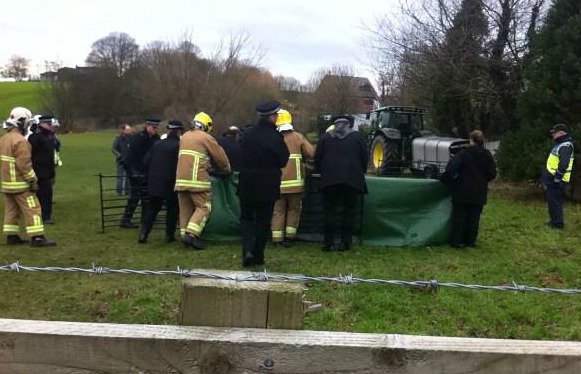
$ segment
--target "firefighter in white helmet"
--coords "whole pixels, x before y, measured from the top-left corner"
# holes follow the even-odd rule
[[[304,195],[305,185],[305,160],[314,158],[314,149],[304,136],[294,130],[292,123],[292,116],[286,109],[279,110],[276,124],[278,131],[282,133],[285,142],[290,153],[290,156],[286,166],[281,169],[282,174],[281,178],[280,197],[275,204],[271,223],[272,237],[273,244],[276,246],[280,245],[286,247],[292,246],[295,240],[302,208],[302,200]]]
[[[20,236],[20,218],[24,221],[26,234],[30,237],[30,244],[35,247],[54,246],[55,242],[45,237],[40,205],[35,193],[38,188],[38,180],[32,166],[30,145],[24,137],[32,115],[28,109],[21,107],[16,107],[11,111],[10,116],[2,126],[8,131],[0,140],[0,154],[2,189],[5,198],[3,231],[7,236],[7,245],[13,245],[26,243]]]
[[[207,113],[199,112],[192,121],[190,130],[183,135],[180,142],[175,189],[178,193],[180,229],[184,246],[199,250],[205,248],[205,244],[200,237],[211,211],[211,184],[209,172],[211,165],[210,159],[212,159],[217,168],[226,173],[231,171],[229,161],[223,149],[209,132],[213,130],[212,119]]]

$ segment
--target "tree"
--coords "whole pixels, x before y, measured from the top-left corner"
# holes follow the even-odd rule
[[[135,66],[139,56],[139,47],[134,38],[125,33],[113,32],[108,35],[94,42],[91,47],[91,51],[86,59],[86,65],[102,68],[111,69],[115,71],[117,76],[121,77],[129,70]]]
[[[524,89],[518,99],[518,112],[519,116],[518,127],[503,137],[498,155],[500,168],[503,176],[514,180],[531,179],[537,177],[550,148],[549,127],[557,123],[566,123],[575,136],[581,128],[581,53],[581,3],[576,0],[556,0],[550,8],[544,25],[533,39],[533,47],[524,71],[525,81]]]
[[[280,75],[278,75],[274,77],[281,91],[298,91],[300,92],[305,90],[305,88],[301,82],[297,79],[293,77]]]
[[[13,78],[17,81],[21,81],[28,76],[29,60],[19,55],[12,55],[9,60],[5,67],[3,74],[7,77]]]

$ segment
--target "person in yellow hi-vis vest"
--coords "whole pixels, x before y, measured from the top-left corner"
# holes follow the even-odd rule
[[[284,168],[281,169],[282,173],[281,180],[280,197],[275,203],[273,215],[271,223],[272,239],[274,246],[280,246],[289,247],[293,245],[295,240],[299,223],[302,207],[302,199],[304,195],[305,185],[305,160],[314,158],[314,149],[304,136],[294,130],[292,123],[292,116],[287,110],[279,109],[276,125],[279,132],[281,132],[290,154],[289,160]]]
[[[231,173],[229,161],[225,151],[209,133],[213,128],[211,116],[201,111],[196,115],[191,123],[191,129],[181,137],[176,176],[176,184],[175,189],[178,193],[180,229],[184,246],[200,250],[205,248],[205,244],[200,237],[211,211],[211,184],[209,172],[211,166],[210,157],[214,162],[217,168],[226,173]]]
[[[563,229],[564,225],[563,204],[565,192],[565,186],[570,182],[574,159],[574,145],[573,140],[569,133],[568,127],[564,124],[556,124],[550,129],[550,133],[553,138],[554,142],[553,146],[547,158],[546,163],[541,176],[541,180],[544,184],[549,213],[549,221],[545,224],[549,227],[555,229]]]
[[[11,111],[10,116],[2,126],[8,131],[0,140],[0,153],[2,192],[5,196],[4,219],[3,231],[7,236],[7,245],[13,245],[26,243],[19,235],[20,229],[20,217],[24,222],[26,234],[30,237],[30,245],[36,247],[52,246],[56,244],[53,240],[47,239],[44,234],[44,227],[41,215],[41,207],[35,193],[38,188],[38,180],[32,166],[31,155],[31,146],[24,137],[30,120],[32,116],[30,110],[22,107],[16,107]]]

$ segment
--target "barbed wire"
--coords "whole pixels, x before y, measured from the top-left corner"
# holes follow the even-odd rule
[[[260,272],[251,272],[247,274],[236,274],[232,270],[233,274],[215,273],[210,271],[188,270],[178,267],[174,270],[139,270],[122,268],[116,269],[93,264],[92,268],[68,267],[46,267],[24,266],[17,262],[0,265],[0,271],[12,271],[19,272],[24,271],[62,273],[85,273],[94,275],[113,274],[160,275],[177,275],[181,277],[198,277],[222,280],[228,280],[240,282],[247,281],[275,281],[308,283],[309,282],[329,282],[340,283],[349,285],[358,283],[377,284],[400,285],[424,289],[435,293],[439,287],[464,288],[478,290],[489,290],[556,293],[573,294],[581,294],[581,289],[566,289],[530,286],[513,282],[509,285],[492,285],[464,284],[453,282],[439,282],[435,279],[413,281],[367,278],[360,278],[352,275],[324,276],[289,275],[274,273],[268,273],[266,269]]]

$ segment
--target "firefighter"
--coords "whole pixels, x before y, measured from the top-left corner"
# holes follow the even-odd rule
[[[556,124],[551,128],[550,132],[554,140],[554,144],[548,156],[545,167],[542,173],[541,179],[545,187],[550,219],[546,226],[556,229],[564,229],[563,208],[563,203],[565,186],[570,180],[574,157],[574,150],[573,139],[568,133],[568,127],[564,124]]]
[[[285,144],[286,144],[290,154],[289,160],[286,165],[282,170],[280,190],[281,196],[275,203],[271,226],[273,244],[277,246],[290,247],[294,244],[302,208],[302,199],[304,195],[305,185],[305,159],[312,159],[314,156],[314,149],[304,136],[294,130],[292,123],[292,116],[288,111],[282,109],[278,112],[278,116],[276,124],[278,131],[283,134]]]
[[[177,120],[169,120],[167,126],[167,137],[157,142],[145,156],[144,163],[147,167],[149,207],[146,215],[142,221],[141,229],[138,235],[138,243],[145,243],[152,229],[156,218],[164,203],[166,206],[165,226],[166,230],[165,243],[170,243],[175,241],[175,232],[178,213],[178,203],[177,194],[174,190],[175,186],[180,137],[183,132],[183,125],[181,121]]]
[[[147,194],[147,186],[146,167],[143,162],[146,154],[151,148],[160,138],[157,132],[160,120],[156,118],[146,118],[143,131],[133,134],[129,140],[127,155],[125,162],[126,173],[129,178],[130,184],[130,192],[125,210],[121,219],[120,224],[120,228],[135,228],[139,227],[131,222],[134,213],[138,204],[141,200],[142,212],[141,210],[142,220],[147,214],[148,203]]]
[[[258,102],[256,109],[259,119],[257,124],[246,129],[241,140],[242,160],[237,194],[240,200],[242,239],[242,266],[264,265],[264,249],[269,236],[274,204],[280,196],[281,168],[285,167],[289,158],[289,152],[282,135],[276,129],[276,123],[280,104],[276,99]]]
[[[211,184],[209,171],[212,159],[219,170],[226,173],[231,171],[228,159],[223,149],[209,132],[213,130],[212,119],[207,113],[199,112],[193,119],[190,130],[181,137],[180,144],[175,189],[178,193],[180,224],[180,231],[182,235],[182,241],[186,247],[191,247],[196,250],[205,249],[205,244],[200,237],[211,211]]]
[[[2,125],[8,131],[0,140],[0,152],[2,191],[5,197],[4,232],[7,236],[7,245],[13,245],[26,243],[19,235],[20,228],[19,223],[21,217],[24,222],[26,232],[30,239],[30,246],[37,247],[54,246],[56,242],[45,237],[40,204],[35,194],[38,187],[38,179],[32,167],[31,154],[31,147],[24,137],[32,114],[27,108],[17,107],[11,111],[10,116]]]

